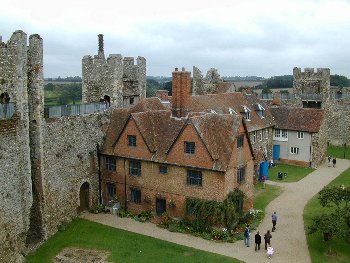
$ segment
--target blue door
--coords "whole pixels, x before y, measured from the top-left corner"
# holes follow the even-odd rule
[[[280,145],[273,145],[273,159],[275,160],[279,160],[280,158]]]

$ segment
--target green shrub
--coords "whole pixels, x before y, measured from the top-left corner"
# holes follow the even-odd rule
[[[100,213],[105,212],[105,206],[103,205],[97,205],[95,204],[90,207],[90,212],[96,214]]]

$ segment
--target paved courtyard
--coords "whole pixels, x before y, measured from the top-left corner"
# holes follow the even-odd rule
[[[274,182],[268,181],[267,183],[281,186],[283,189],[283,193],[269,204],[266,209],[266,216],[257,229],[263,237],[264,233],[272,228],[271,215],[275,210],[278,215],[276,230],[272,235],[271,243],[275,250],[274,258],[268,259],[263,246],[261,252],[255,252],[253,244],[249,247],[245,247],[243,240],[235,243],[227,243],[208,241],[201,238],[185,234],[169,232],[168,230],[160,228],[151,223],[141,223],[129,218],[120,218],[114,215],[108,214],[95,214],[85,213],[81,217],[97,222],[114,227],[149,236],[187,246],[243,260],[248,263],[270,262],[293,263],[311,263],[310,255],[307,246],[303,222],[303,209],[307,202],[325,186],[350,166],[350,160],[346,160],[338,159],[336,167],[327,167],[326,164],[320,166],[317,170],[298,182],[292,183]],[[251,237],[254,239],[255,232],[251,232]]]

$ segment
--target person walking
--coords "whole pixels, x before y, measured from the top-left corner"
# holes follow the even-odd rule
[[[263,189],[265,189],[266,180],[266,176],[264,174],[261,179],[263,184]]]
[[[270,230],[267,230],[267,232],[264,236],[265,244],[265,250],[267,250],[267,245],[271,246],[271,241],[272,235],[270,234]]]
[[[249,224],[247,224],[244,232],[244,238],[245,246],[249,247],[250,245],[250,231]]]
[[[328,167],[331,167],[332,165],[332,157],[330,156],[328,156]]]
[[[255,251],[260,250],[261,238],[260,233],[259,235],[259,230],[256,235],[255,233]]]
[[[334,168],[336,164],[336,158],[334,157],[332,161],[333,165]]]
[[[272,225],[273,223],[272,231],[273,233],[276,229],[277,217],[277,215],[275,211],[272,215]]]

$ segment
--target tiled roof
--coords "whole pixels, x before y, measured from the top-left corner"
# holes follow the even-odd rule
[[[191,117],[190,121],[194,126],[209,152],[214,161],[213,169],[225,171],[229,163],[232,153],[234,142],[238,133],[240,126],[242,122],[242,117],[234,115],[204,114],[205,115]]]
[[[106,134],[106,138],[100,150],[105,154],[112,155],[115,142],[119,137],[126,123],[130,117],[131,113],[143,112],[151,110],[163,110],[166,108],[162,104],[158,98],[147,98],[141,100],[138,104],[131,108],[127,109],[117,109],[113,110],[111,120],[108,128]]]
[[[130,115],[130,110],[128,109],[115,109],[114,111],[113,109],[111,120],[108,128],[106,134],[106,138],[103,143],[101,150],[104,154],[113,155],[114,144],[117,139],[124,128],[125,125]]]
[[[324,115],[324,111],[321,109],[304,108],[282,107],[276,107],[269,109],[274,117],[276,123],[275,128],[282,129],[310,132],[311,133],[318,132],[320,128],[323,121]]]
[[[132,116],[139,130],[150,150],[150,151],[154,153],[153,158],[155,160],[161,161],[165,161],[167,151],[172,144],[175,140],[184,125],[186,121],[184,118],[171,118],[171,111],[148,111],[146,112],[133,113]]]
[[[262,129],[273,126],[272,116],[270,112],[268,107],[254,95],[238,92],[231,93],[213,94],[206,95],[202,95],[192,96],[192,103],[190,107],[192,112],[210,112],[214,111],[220,114],[230,114],[230,108],[234,110],[238,114],[243,112],[243,107],[246,106],[249,110],[251,119],[246,121],[246,125],[249,132]],[[263,118],[258,115],[254,108],[255,104],[259,104],[265,109]]]

